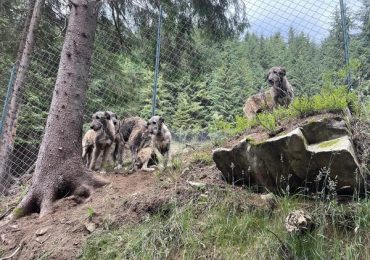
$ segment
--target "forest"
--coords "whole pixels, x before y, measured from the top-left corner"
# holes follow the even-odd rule
[[[265,73],[271,66],[284,66],[297,96],[311,96],[318,93],[324,88],[336,87],[348,84],[348,71],[351,71],[351,87],[366,97],[370,86],[370,38],[369,2],[364,0],[361,7],[353,11],[350,6],[346,7],[345,21],[350,35],[350,58],[348,67],[344,64],[343,28],[339,9],[333,11],[329,34],[321,42],[315,41],[305,34],[292,28],[286,34],[278,33],[268,36],[257,35],[251,31],[243,1],[224,1],[219,6],[209,1],[187,3],[180,1],[162,1],[163,15],[161,31],[161,47],[157,102],[157,114],[162,115],[176,137],[207,138],[214,121],[235,122],[236,117],[242,115],[242,107],[247,97],[267,87]],[[92,114],[98,110],[111,110],[121,116],[138,115],[147,119],[151,113],[158,12],[154,1],[144,1],[137,4],[126,1],[113,1],[107,3],[100,13],[85,115],[85,122],[89,121]],[[67,21],[68,7],[61,1],[46,1],[38,33],[30,71],[22,94],[23,104],[19,119],[16,144],[37,146],[40,142],[51,98]],[[26,6],[25,1],[18,0],[1,2],[0,34],[0,80],[1,108],[4,103],[12,67],[16,60],[17,46],[21,35]],[[226,11],[234,4],[238,11],[231,16]]]

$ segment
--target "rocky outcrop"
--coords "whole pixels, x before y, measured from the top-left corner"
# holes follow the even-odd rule
[[[360,173],[360,167],[351,140],[349,132],[344,121],[339,118],[324,118],[317,121],[307,123],[285,134],[256,143],[249,135],[233,148],[228,149],[222,148],[213,151],[213,159],[227,181],[237,184],[256,185],[271,191],[283,190],[288,191],[298,191],[302,189],[313,191],[320,191],[324,189],[346,194],[363,187],[363,180]]]

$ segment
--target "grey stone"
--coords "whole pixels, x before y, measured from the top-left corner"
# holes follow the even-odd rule
[[[324,181],[331,179],[335,190],[339,193],[350,193],[363,184],[363,180],[356,175],[360,170],[360,166],[355,154],[351,139],[348,135],[349,131],[345,130],[341,120],[330,118],[327,120],[321,120],[318,125],[321,125],[321,130],[313,126],[313,121],[307,124],[311,126],[304,126],[297,128],[286,134],[268,139],[262,142],[255,142],[249,138],[245,139],[231,149],[220,148],[213,151],[213,158],[217,167],[222,173],[226,181],[237,184],[256,185],[271,191],[283,190],[288,191],[297,191],[304,188],[313,191],[321,187]],[[309,136],[310,142],[307,139],[307,132],[310,129],[318,135],[315,140],[310,132]],[[327,174],[326,178],[318,178],[319,172]],[[319,144],[315,141],[320,140]],[[321,140],[325,138],[329,139],[327,140]],[[324,128],[325,124],[328,128]]]
[[[302,126],[302,131],[306,139],[309,144],[313,144],[337,138],[346,135],[350,134],[346,125],[345,121],[340,117],[334,117],[332,118],[324,118],[320,120],[310,122]]]

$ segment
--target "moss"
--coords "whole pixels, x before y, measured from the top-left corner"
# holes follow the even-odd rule
[[[13,210],[13,214],[15,218],[18,218],[24,215],[24,210],[21,208],[16,208]]]
[[[338,139],[334,139],[334,140],[325,141],[318,144],[318,147],[321,148],[325,148],[330,147],[336,145],[339,141]]]
[[[249,136],[247,136],[244,141],[245,142],[253,145],[257,143],[257,141],[253,138]]]

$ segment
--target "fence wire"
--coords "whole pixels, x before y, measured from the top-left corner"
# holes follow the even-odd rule
[[[216,119],[232,121],[236,115],[242,115],[243,104],[247,97],[266,87],[265,72],[270,66],[285,66],[290,81],[294,86],[296,95],[312,95],[319,92],[328,78],[333,85],[343,85],[348,73],[352,73],[352,86],[367,95],[370,85],[370,24],[369,20],[370,4],[365,0],[344,0],[344,7],[340,10],[340,0],[324,0],[319,2],[314,0],[256,0],[222,1],[232,3],[227,6],[215,2],[211,7],[189,1],[173,1],[162,3],[163,13],[160,42],[160,56],[156,113],[164,117],[175,138],[195,138],[199,141],[208,137],[210,123]],[[84,116],[84,130],[86,131],[92,114],[100,109],[114,111],[121,117],[137,115],[147,119],[151,116],[157,39],[159,6],[149,0],[125,1],[107,1],[103,6],[99,18]],[[6,173],[0,180],[0,191],[4,194],[12,190],[10,185],[19,186],[18,180],[26,174],[30,174],[37,157],[51,100],[69,13],[68,1],[50,1],[45,2],[29,69],[20,94],[20,111],[17,116],[16,127],[12,131],[14,142],[7,148],[10,156],[5,160],[0,159],[0,169],[5,169]],[[0,112],[7,114],[5,101],[15,97],[7,96],[11,69],[16,62],[17,51],[27,10],[26,1],[2,1],[0,5],[0,96]],[[344,32],[349,34],[349,63],[345,64]]]

